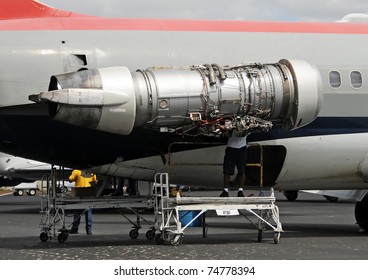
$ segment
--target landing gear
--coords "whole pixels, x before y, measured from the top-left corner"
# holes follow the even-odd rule
[[[355,210],[355,215],[356,221],[359,226],[366,231],[368,231],[368,194],[366,194],[364,198],[360,201],[356,203]]]
[[[287,200],[291,201],[295,201],[297,199],[298,195],[298,191],[284,191],[284,195],[287,199]]]
[[[334,203],[338,201],[339,198],[337,197],[325,195],[323,196],[325,197],[327,201]]]

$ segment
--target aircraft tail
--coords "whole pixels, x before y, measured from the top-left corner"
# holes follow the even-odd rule
[[[0,20],[6,20],[28,18],[56,17],[65,17],[84,16],[79,14],[68,11],[66,11],[55,8],[50,7],[35,0],[0,0]]]

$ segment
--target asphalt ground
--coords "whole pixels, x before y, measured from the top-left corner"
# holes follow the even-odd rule
[[[146,231],[151,227],[154,220],[153,212],[141,213],[145,221],[140,222],[142,226],[137,239],[131,239],[128,233],[132,228],[132,224],[122,215],[111,209],[95,209],[93,215],[93,235],[86,235],[83,230],[84,224],[83,218],[78,235],[70,235],[64,243],[59,243],[56,237],[43,243],[39,238],[41,231],[39,226],[42,216],[40,212],[41,206],[40,197],[4,195],[0,196],[0,260],[101,260],[261,260],[368,260],[368,234],[361,231],[355,223],[354,214],[355,203],[347,201],[328,202],[322,196],[310,194],[300,193],[298,200],[291,202],[286,200],[281,193],[276,193],[282,226],[284,231],[281,235],[279,245],[274,243],[274,231],[270,230],[263,232],[262,242],[258,242],[258,230],[242,216],[221,217],[209,212],[206,217],[206,237],[203,237],[203,227],[188,227],[185,231],[183,243],[178,246],[173,246],[167,242],[162,245],[157,244],[154,240],[148,240],[145,236]],[[123,213],[130,219],[135,221],[136,217],[128,211]],[[197,192],[191,192],[191,196],[195,196]],[[72,218],[67,216],[67,220],[71,222]],[[236,191],[230,195],[236,195]]]

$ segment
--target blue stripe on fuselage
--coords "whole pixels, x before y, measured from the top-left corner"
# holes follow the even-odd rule
[[[311,123],[301,128],[290,131],[286,131],[278,127],[272,128],[269,132],[265,133],[258,133],[252,134],[248,136],[248,141],[252,142],[257,141],[262,141],[288,138],[303,137],[325,135],[351,134],[356,133],[368,133],[368,117],[318,117]]]

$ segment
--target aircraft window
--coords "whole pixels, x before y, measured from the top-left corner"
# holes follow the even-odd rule
[[[329,79],[331,87],[336,88],[340,87],[341,85],[341,77],[339,72],[335,71],[331,71],[329,74]]]
[[[351,83],[354,88],[360,88],[362,85],[362,76],[360,72],[358,71],[353,71],[350,73]]]

